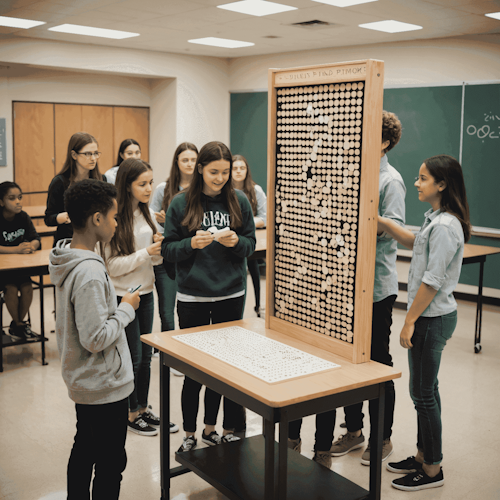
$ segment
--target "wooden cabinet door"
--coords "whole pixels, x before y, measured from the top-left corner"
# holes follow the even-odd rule
[[[113,109],[114,113],[114,149],[116,156],[120,145],[123,140],[131,138],[136,140],[141,145],[141,156],[143,160],[149,162],[149,108],[144,108],[122,107],[115,106]]]
[[[98,106],[82,105],[82,130],[89,133],[97,139],[99,148],[97,149],[103,153],[98,161],[99,169],[102,174],[115,165],[115,157],[116,153],[113,147],[113,107],[109,106]]]
[[[48,103],[13,102],[14,120],[14,179],[21,187],[24,193],[38,193],[46,191],[55,173],[54,160],[54,104]],[[38,196],[35,205],[39,202],[40,196]]]
[[[62,169],[67,156],[67,150],[70,138],[74,133],[82,131],[82,105],[55,104],[55,161],[56,173]]]

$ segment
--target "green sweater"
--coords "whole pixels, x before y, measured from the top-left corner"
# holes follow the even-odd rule
[[[162,255],[167,262],[174,262],[176,267],[176,280],[179,292],[188,295],[207,297],[219,297],[231,295],[244,289],[246,277],[246,258],[253,254],[256,244],[254,219],[251,207],[245,195],[241,191],[236,191],[242,214],[243,224],[235,230],[240,240],[235,247],[228,248],[214,240],[211,244],[202,249],[193,249],[191,245],[191,238],[197,233],[180,224],[185,216],[186,199],[184,193],[178,194],[171,202],[165,218],[164,231],[164,239],[162,243]],[[205,230],[213,226],[222,229],[230,226],[230,217],[223,194],[213,197],[209,197],[202,193],[201,200],[204,211],[203,222],[200,229]]]

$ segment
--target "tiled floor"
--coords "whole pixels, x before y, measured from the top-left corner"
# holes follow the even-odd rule
[[[389,500],[411,496],[412,500],[426,499],[481,500],[500,499],[500,436],[497,432],[500,426],[500,343],[499,338],[500,308],[484,307],[482,353],[473,354],[473,339],[475,306],[467,303],[460,303],[458,328],[444,352],[440,375],[440,386],[443,408],[445,485],[441,488],[412,493],[397,491],[390,486],[390,481],[397,476],[382,470],[382,498]],[[0,376],[0,500],[61,500],[65,498],[65,472],[75,430],[75,413],[60,374],[55,335],[49,333],[47,347],[48,366],[40,366],[40,345],[15,347],[4,351],[4,371]],[[127,437],[128,463],[122,484],[121,500],[158,499],[160,495],[159,437],[144,437],[129,433]],[[404,319],[404,312],[395,309],[392,342],[392,351],[396,367],[402,370],[404,376],[395,382],[397,397],[393,440],[395,461],[415,453],[416,421],[414,408],[408,394],[408,373],[406,353],[398,344],[398,335]],[[192,473],[172,479],[171,499],[209,500],[226,498]],[[366,488],[370,471],[359,463],[362,449],[333,460],[332,469]],[[182,377],[172,377],[172,420],[181,424],[180,399]],[[307,417],[302,431],[303,455],[312,457],[314,417]],[[154,408],[159,406],[158,358],[153,360],[150,398]],[[52,292],[46,291],[47,331],[54,327]],[[248,434],[261,433],[261,418],[249,412],[248,419]],[[252,292],[247,302],[245,317],[254,316]],[[31,310],[36,331],[38,326],[38,298]],[[178,447],[182,437],[182,432],[173,435],[172,452]],[[343,413],[340,409],[334,437],[339,437]],[[159,331],[159,319],[155,319],[155,329]],[[9,320],[5,314],[4,325]]]

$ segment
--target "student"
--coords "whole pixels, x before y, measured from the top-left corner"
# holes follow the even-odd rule
[[[244,192],[251,204],[255,224],[256,228],[264,228],[266,224],[267,208],[267,198],[262,188],[253,181],[247,160],[241,155],[233,155],[233,187]],[[246,262],[253,282],[256,304],[254,309],[260,318],[260,276],[258,260],[254,259]]]
[[[117,292],[119,301],[130,290],[140,285],[141,302],[134,319],[125,329],[133,363],[135,387],[129,397],[129,415],[128,428],[137,434],[152,436],[158,434],[160,419],[151,410],[148,400],[152,347],[142,342],[139,336],[152,332],[154,307],[153,289],[154,281],[153,265],[162,264],[161,249],[161,235],[157,233],[157,227],[153,221],[154,213],[147,207],[152,192],[153,174],[151,166],[142,160],[128,159],[121,164],[116,180],[118,210],[120,223],[109,245],[105,246],[105,260],[108,272]],[[174,432],[179,428],[171,422],[169,431]]]
[[[20,186],[14,182],[7,181],[0,184],[0,254],[27,254],[32,253],[40,248],[40,238],[28,214],[22,210],[22,192]],[[38,338],[32,331],[29,324],[24,321],[32,302],[33,292],[30,276],[23,275],[20,271],[3,274],[0,284],[0,290],[4,290],[4,299],[8,310],[12,318],[9,328],[9,334],[13,337],[20,340],[29,340]]]
[[[393,307],[398,294],[398,282],[396,265],[397,255],[397,241],[389,234],[380,231],[377,236],[372,317],[371,360],[390,366],[394,366],[390,352],[390,339]],[[399,142],[402,132],[402,124],[394,113],[383,111],[382,138],[379,183],[379,200],[378,211],[379,215],[390,219],[403,228],[405,223],[405,201],[406,189],[402,178],[398,171],[389,164],[387,155]],[[362,447],[365,440],[362,430],[363,426],[363,403],[358,403],[344,408],[347,433],[341,436],[333,445],[331,449],[332,456],[339,457],[351,451]],[[391,380],[385,383],[385,399],[382,460],[383,462],[394,452],[391,439],[394,416],[395,398],[394,382]],[[370,465],[370,441],[361,458],[361,464]],[[369,404],[370,421],[371,425],[375,416],[372,400]],[[370,433],[375,426],[370,425]]]
[[[114,287],[108,276],[103,259],[94,252],[97,243],[108,243],[114,234],[117,222],[116,188],[105,182],[87,179],[73,185],[65,192],[65,206],[74,228],[73,240],[61,240],[51,252],[49,268],[51,280],[55,284],[58,307],[56,322],[57,343],[61,361],[62,375],[68,389],[69,396],[76,404],[77,429],[67,469],[67,499],[90,498],[90,487],[93,473],[92,499],[118,499],[122,475],[127,461],[125,447],[127,428],[128,397],[134,386],[132,363],[124,332],[124,327],[133,320],[140,300],[138,292],[126,294],[118,307]]]
[[[163,231],[163,226],[165,219],[165,214],[170,203],[176,194],[188,188],[196,165],[196,161],[198,154],[198,150],[194,144],[185,142],[178,146],[174,154],[169,177],[166,181],[159,184],[155,190],[150,207],[153,211],[157,222]],[[163,265],[154,266],[155,282],[159,300],[159,309],[161,321],[161,327],[162,331],[175,330],[174,313],[176,294],[177,290],[175,280],[169,278]],[[174,374],[182,375],[179,371],[171,370]]]
[[[193,178],[187,190],[174,197],[170,204],[165,219],[165,238],[162,244],[162,254],[167,261],[175,262],[177,291],[177,310],[181,329],[242,319],[246,274],[245,259],[253,253],[255,248],[255,226],[251,206],[244,194],[234,190],[231,182],[232,156],[227,146],[220,142],[210,142],[200,150]],[[207,387],[205,393],[205,427],[201,437],[204,443],[212,445],[239,440],[233,433],[242,412],[241,406],[225,398],[224,406],[223,438],[215,431],[215,427],[221,396]],[[183,427],[186,434],[179,451],[187,451],[198,446],[195,434],[201,384],[185,376],[182,394]],[[224,235],[214,236],[213,231],[231,228]]]
[[[72,237],[73,231],[71,224],[71,220],[64,208],[64,193],[69,186],[81,180],[91,178],[91,179],[104,180],[100,172],[97,161],[101,154],[98,150],[98,144],[95,138],[90,134],[83,132],[77,132],[71,137],[68,145],[67,156],[64,164],[61,170],[53,179],[50,184],[48,189],[47,204],[44,221],[47,226],[57,226],[56,234],[54,238],[54,247],[58,240]]]
[[[130,158],[141,159],[141,151],[139,143],[133,139],[124,139],[120,145],[115,166],[105,172],[106,181],[112,184],[115,184],[118,171],[122,162],[125,160]]]
[[[400,490],[413,491],[441,486],[445,483],[441,465],[442,458],[442,438],[441,405],[437,379],[442,352],[447,342],[451,338],[457,323],[457,304],[452,293],[458,282],[461,269],[464,246],[471,234],[469,211],[462,169],[457,160],[448,155],[438,155],[425,160],[421,166],[415,183],[419,200],[430,204],[432,208],[425,213],[425,221],[416,236],[390,219],[379,216],[379,230],[388,233],[399,242],[413,251],[408,280],[408,310],[400,337],[400,344],[408,350],[410,377],[410,393],[417,412],[418,431],[417,436],[417,454],[402,461],[387,464],[388,471],[407,475],[392,481],[392,486]]]

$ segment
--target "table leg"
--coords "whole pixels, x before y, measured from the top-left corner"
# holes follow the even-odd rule
[[[474,341],[474,349],[475,353],[479,353],[481,350],[481,338],[482,316],[482,301],[483,285],[483,281],[484,265],[485,259],[480,261],[480,272],[479,277],[478,292],[476,314],[475,334]]]
[[[161,477],[161,500],[170,500],[170,431],[169,427],[170,409],[170,368],[164,365],[164,353],[160,351],[160,455]]]
[[[39,282],[40,304],[40,323],[41,323],[40,327],[41,341],[42,361],[42,365],[46,365],[48,364],[45,359],[45,339],[44,316],[44,290],[43,275],[39,275]]]
[[[369,497],[370,500],[379,500],[381,493],[382,452],[383,437],[384,419],[385,393],[385,383],[379,383],[379,397],[373,401],[372,406],[374,412],[373,419],[373,423],[374,427],[371,431],[370,438],[370,473],[369,486],[370,484]]]
[[[278,500],[286,500],[287,496],[287,465],[288,443],[288,411],[284,408],[281,412],[279,426],[279,447],[278,470]]]
[[[274,500],[274,487],[275,483],[274,478],[275,474],[274,467],[274,458],[275,436],[275,427],[274,422],[265,419],[264,422],[265,450],[265,492],[264,496],[265,500]]]

